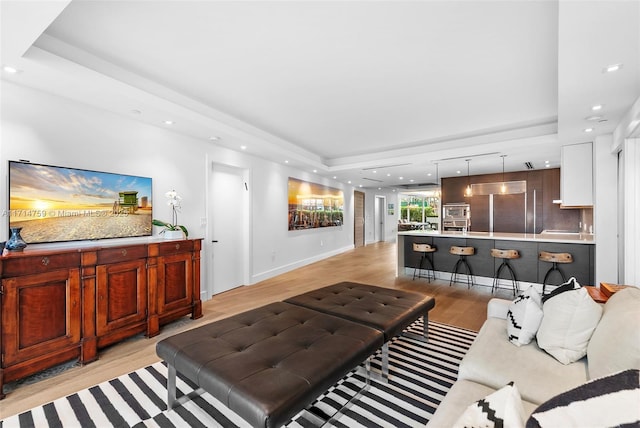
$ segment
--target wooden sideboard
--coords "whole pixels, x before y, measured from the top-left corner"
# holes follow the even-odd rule
[[[99,349],[140,333],[150,337],[157,335],[162,325],[189,314],[194,319],[202,317],[200,294],[200,261],[201,239],[168,241],[162,240],[138,244],[98,246],[49,250],[28,249],[20,253],[10,253],[0,258],[0,358],[0,399],[4,398],[3,389],[4,384],[75,358],[84,364],[97,360]]]

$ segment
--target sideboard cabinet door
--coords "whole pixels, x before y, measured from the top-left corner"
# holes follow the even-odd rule
[[[80,273],[79,269],[71,269],[9,278],[2,280],[3,295],[2,307],[3,350],[4,354],[3,368],[24,362],[42,357],[42,361],[32,363],[34,367],[56,365],[55,353],[79,353],[81,330],[81,306]],[[5,375],[5,381],[15,377]]]
[[[192,252],[184,252],[184,253],[162,256],[158,258],[158,314],[162,324],[166,322],[165,317],[174,314],[177,316],[181,316],[191,312],[193,304],[193,283]]]
[[[147,300],[147,288],[146,259],[130,261],[97,266],[96,321],[96,330],[99,348],[140,332],[144,332],[146,328]]]

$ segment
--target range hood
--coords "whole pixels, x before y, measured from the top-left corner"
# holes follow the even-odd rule
[[[527,185],[526,179],[521,181],[496,182],[490,183],[479,183],[471,184],[472,195],[510,194],[519,194],[526,193]]]

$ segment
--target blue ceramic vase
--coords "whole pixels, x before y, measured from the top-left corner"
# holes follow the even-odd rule
[[[6,242],[5,247],[7,250],[16,252],[23,251],[27,244],[20,235],[21,227],[14,227],[10,229],[11,235],[8,241]]]

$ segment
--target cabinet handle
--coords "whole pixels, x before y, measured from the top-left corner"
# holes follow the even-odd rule
[[[180,247],[180,244],[176,244],[175,247],[177,251]]]
[[[42,258],[41,263],[42,265],[46,266],[50,263],[50,259],[46,256]]]
[[[124,248],[121,252],[122,256],[126,256],[127,254],[127,250],[125,249]]]

